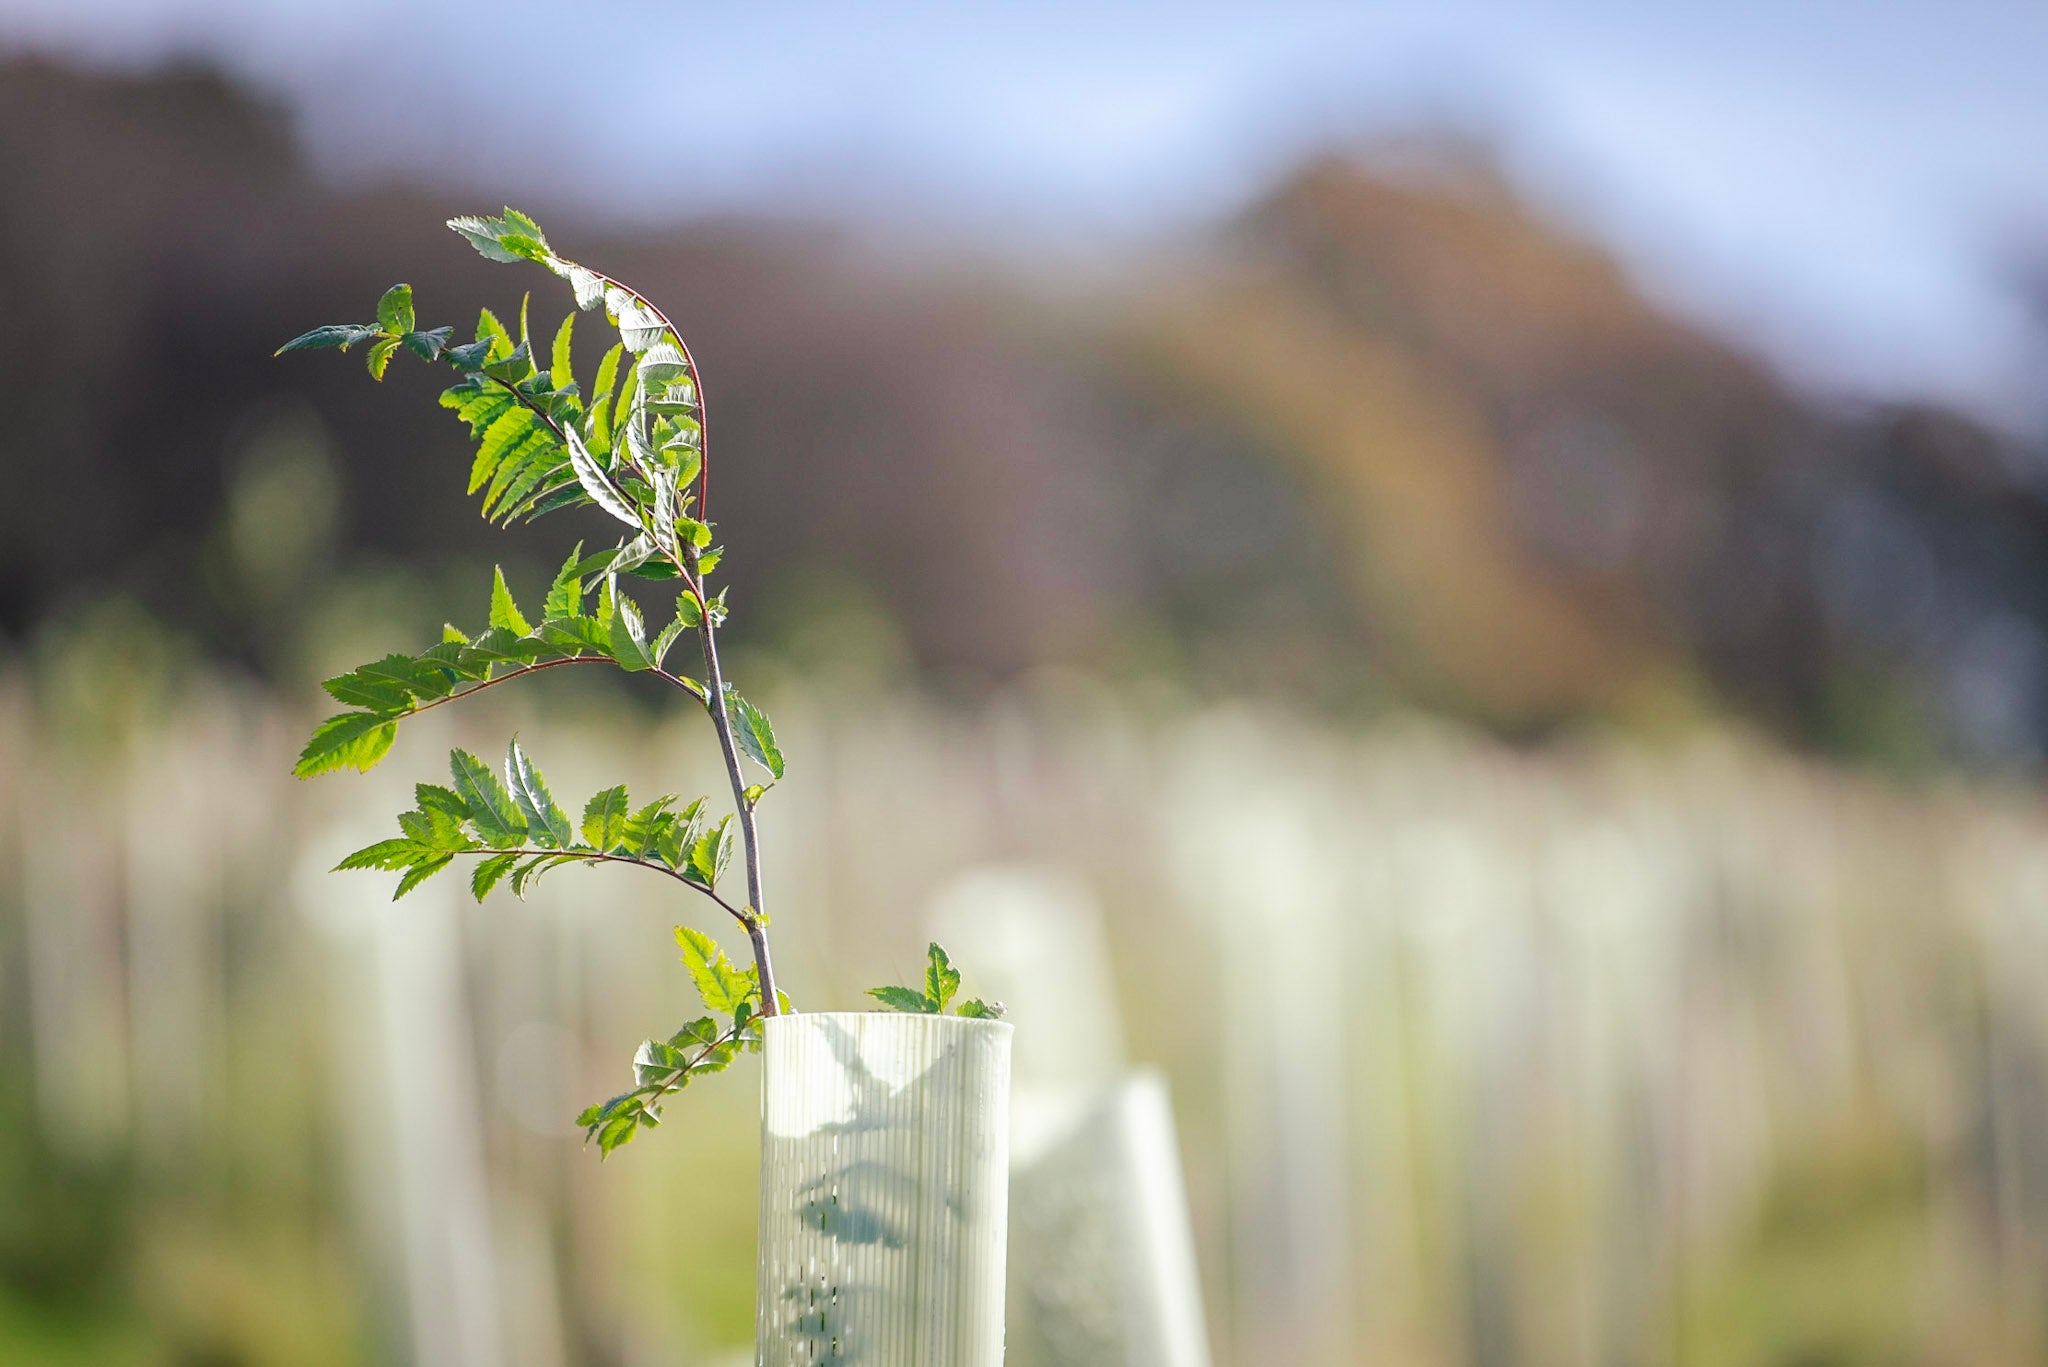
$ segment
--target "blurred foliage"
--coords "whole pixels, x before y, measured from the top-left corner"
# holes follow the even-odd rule
[[[1109,274],[1082,299],[1028,278],[905,273],[822,227],[749,221],[630,233],[566,213],[558,235],[668,301],[712,366],[724,452],[717,518],[769,575],[734,604],[775,621],[777,594],[800,582],[857,582],[885,609],[929,678],[985,682],[1043,666],[1110,666],[1221,697],[1243,686],[1247,658],[1289,696],[1354,714],[1406,699],[1530,737],[1591,716],[1649,729],[1741,714],[1799,742],[1914,768],[1937,756],[2031,768],[2048,736],[2048,520],[2032,452],[1939,410],[1820,410],[1739,352],[1660,315],[1600,252],[1558,233],[1462,149],[1425,176],[1379,177],[1348,161],[1311,166],[1165,268]],[[19,57],[0,67],[3,268],[0,366],[40,398],[0,440],[11,469],[63,469],[69,481],[19,480],[0,513],[0,630],[21,639],[79,594],[122,593],[222,655],[274,676],[299,672],[303,627],[350,585],[399,565],[432,581],[502,559],[521,583],[550,573],[451,504],[463,457],[405,374],[373,392],[323,368],[256,364],[305,317],[349,315],[399,273],[451,307],[491,288],[481,263],[432,228],[452,205],[414,189],[334,190],[303,167],[285,115],[203,70],[93,77]],[[72,490],[94,488],[93,516],[74,516]],[[79,377],[112,373],[122,384],[102,393]]]

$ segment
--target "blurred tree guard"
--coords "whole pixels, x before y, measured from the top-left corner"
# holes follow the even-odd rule
[[[451,365],[461,376],[440,398],[466,424],[477,447],[467,484],[488,519],[508,527],[566,507],[595,505],[627,528],[616,544],[586,557],[578,541],[550,586],[537,624],[526,616],[497,570],[485,629],[476,635],[445,625],[440,642],[418,655],[395,653],[323,682],[331,696],[352,708],[320,724],[293,768],[302,779],[343,768],[370,769],[391,748],[400,721],[513,679],[576,663],[649,674],[690,696],[710,717],[730,783],[732,810],[714,819],[710,799],[667,795],[635,808],[623,784],[595,793],[573,823],[516,739],[509,743],[501,774],[460,748],[450,754],[452,786],[421,783],[398,835],[352,853],[337,868],[401,871],[397,898],[463,856],[475,856],[470,889],[479,901],[503,881],[520,897],[545,873],[564,864],[628,863],[667,876],[716,904],[747,932],[755,963],[741,969],[702,931],[675,928],[683,960],[709,1013],[637,1050],[632,1088],[584,1111],[578,1119],[604,1155],[659,1122],[664,1098],[762,1045],[761,1020],[790,1009],[774,982],[762,881],[756,809],[787,769],[769,718],[724,679],[715,635],[728,616],[725,591],[707,587],[723,556],[708,519],[709,463],[702,384],[691,350],[658,307],[609,276],[556,255],[533,219],[508,208],[501,217],[458,217],[447,224],[490,261],[538,263],[570,284],[578,310],[601,308],[621,338],[602,357],[587,397],[573,374],[574,312],[555,331],[542,369],[529,324],[530,294],[519,305],[519,341],[490,309],[481,310],[473,341],[453,345],[451,327],[419,328],[410,285],[396,284],[379,299],[374,322],[320,326],[288,342],[277,352],[367,345],[367,370],[379,382],[399,350]],[[872,994],[890,1010],[944,1014],[961,982],[942,949],[932,944],[926,989],[876,988]],[[654,633],[620,576],[680,586],[673,618]],[[673,645],[690,630],[699,642],[702,679],[667,667]],[[743,896],[723,881],[737,846],[745,872]],[[968,999],[956,1014],[994,1019],[1002,1008]]]

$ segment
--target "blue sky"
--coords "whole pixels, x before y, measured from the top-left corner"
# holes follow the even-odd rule
[[[124,66],[177,54],[210,56],[295,102],[323,166],[345,177],[468,164],[478,185],[545,204],[606,199],[637,215],[787,205],[878,219],[911,216],[933,230],[1028,254],[1128,249],[1232,210],[1309,149],[1445,119],[1494,141],[1515,180],[1553,216],[1614,246],[1656,298],[1758,346],[1795,376],[1832,392],[1949,396],[2012,424],[2048,423],[2048,357],[2004,274],[2021,242],[2048,254],[2048,0],[1636,2],[1322,4],[954,3],[652,3],[647,0],[437,5],[418,0],[0,0],[0,40]]]

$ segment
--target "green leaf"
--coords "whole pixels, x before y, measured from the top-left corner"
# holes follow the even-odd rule
[[[508,873],[519,860],[519,855],[507,853],[490,857],[480,862],[472,873],[471,888],[473,895],[478,902],[482,902],[495,885]]]
[[[929,998],[913,989],[899,986],[887,986],[868,989],[867,995],[879,1001],[888,1009],[905,1013],[936,1014],[936,1008]]]
[[[658,852],[660,842],[668,826],[677,818],[665,810],[676,801],[676,795],[668,794],[640,808],[627,819],[622,837],[622,848],[624,852],[637,858]]]
[[[571,284],[577,307],[586,311],[601,304],[604,296],[605,282],[601,275],[582,266],[566,262],[562,264],[562,272]]]
[[[1003,1019],[1006,1009],[1001,1002],[991,1004],[978,999],[970,999],[959,1007],[957,1014],[962,1018],[997,1020]]]
[[[565,317],[554,337],[551,349],[550,382],[558,390],[574,382],[572,360],[572,334],[576,315],[572,313]]]
[[[701,625],[703,618],[702,606],[693,592],[687,590],[677,596],[678,621],[686,628],[695,628]]]
[[[625,838],[629,807],[627,789],[621,785],[604,790],[591,798],[584,811],[581,824],[582,833],[591,846],[601,852],[610,852]]]
[[[518,608],[511,596],[501,568],[494,566],[494,579],[489,618],[491,627],[507,630],[518,636],[525,636],[531,632],[532,628]]]
[[[614,344],[602,359],[590,393],[589,407],[586,412],[587,433],[594,445],[608,452],[612,446],[611,427],[611,407],[621,359],[624,354],[623,344]]]
[[[318,727],[301,752],[292,771],[297,777],[305,778],[347,767],[367,772],[388,752],[396,736],[396,723],[369,712],[348,712],[330,718]]]
[[[536,373],[527,344],[523,339],[510,353],[500,358],[495,356],[483,368],[483,372],[487,377],[518,386]]]
[[[654,662],[648,652],[644,623],[638,608],[631,598],[622,593],[614,593],[608,635],[610,654],[624,670],[635,672],[652,668]]]
[[[488,339],[492,342],[487,361],[494,361],[510,356],[515,349],[510,333],[490,308],[481,308],[479,314],[479,320],[475,337],[480,341]]]
[[[687,851],[692,848],[699,834],[699,818],[705,799],[699,798],[691,803],[655,832],[653,854],[671,868],[681,871],[687,867]]]
[[[578,541],[575,547],[553,581],[544,605],[544,618],[551,619],[581,617],[583,612],[582,578],[578,570],[582,542]]]
[[[467,492],[473,494],[486,487],[510,453],[529,440],[540,425],[535,415],[525,407],[511,407],[500,412],[485,428],[472,464]]]
[[[628,351],[637,353],[646,351],[662,339],[666,331],[659,312],[629,291],[616,286],[607,290],[606,307],[620,331],[622,341]]]
[[[390,357],[401,344],[401,339],[397,337],[384,337],[374,342],[366,355],[367,370],[373,379],[381,381],[386,371]]]
[[[423,359],[432,362],[441,356],[452,333],[452,328],[444,326],[424,331],[409,331],[400,339],[405,346]]]
[[[688,1057],[679,1049],[667,1042],[649,1039],[642,1042],[635,1054],[634,1065],[636,1086],[643,1088],[670,1085],[679,1080],[675,1075],[688,1072],[691,1066]]]
[[[544,854],[529,857],[512,871],[510,885],[516,897],[523,899],[529,887],[537,881],[539,876],[548,869],[573,857],[559,854]]]
[[[377,307],[377,318],[382,331],[395,337],[411,332],[415,326],[412,286],[403,283],[392,286],[381,298]]]
[[[610,636],[604,624],[591,617],[580,616],[572,618],[550,618],[542,623],[538,631],[539,638],[549,648],[568,655],[609,656]]]
[[[484,337],[469,343],[446,348],[444,355],[449,362],[466,371],[476,371],[487,362],[496,342],[495,337]]]
[[[623,495],[598,465],[581,439],[571,428],[567,433],[571,465],[580,485],[595,503],[613,517],[631,527],[637,532],[643,530],[639,516]]]
[[[392,900],[396,901],[411,891],[427,878],[447,867],[454,857],[452,853],[440,853],[416,863],[406,871],[398,885]]]
[[[458,852],[473,848],[474,844],[464,832],[460,820],[437,807],[403,813],[398,818],[401,828],[408,837],[423,847],[433,851]]]
[[[649,647],[649,655],[655,667],[660,668],[668,652],[685,627],[682,617],[678,616],[665,626]]]
[[[351,853],[335,866],[333,871],[364,869],[392,871],[405,867],[433,853],[410,839],[394,838],[378,842]]]
[[[741,749],[751,758],[767,770],[774,779],[779,780],[784,776],[785,761],[777,746],[772,726],[765,714],[729,686],[726,693],[728,716]]]
[[[942,1014],[960,988],[961,976],[952,966],[946,953],[940,945],[935,942],[928,945],[928,963],[926,979],[926,993],[936,1004],[937,1010]]]
[[[387,716],[411,710],[415,694],[438,696],[447,690],[426,677],[412,656],[392,654],[348,673],[323,681],[323,688],[339,702],[367,709]]]
[[[732,817],[728,815],[702,833],[689,850],[687,866],[680,870],[685,876],[707,888],[715,888],[718,879],[723,873],[730,856],[730,828]]]
[[[547,261],[552,254],[537,224],[527,216],[507,208],[501,217],[462,216],[448,220],[447,226],[465,238],[480,254],[493,261],[514,262],[521,260]]]
[[[415,787],[416,804],[423,811],[443,811],[459,822],[469,820],[471,814],[467,803],[451,789],[428,783],[417,783]]]
[[[346,350],[357,343],[377,338],[380,330],[376,325],[326,325],[311,330],[289,341],[275,351],[273,356],[280,356],[288,352],[311,349],[336,348]]]
[[[712,530],[708,524],[686,516],[677,517],[676,524],[678,532],[700,550],[709,546],[712,539]]]
[[[530,837],[546,848],[566,848],[574,843],[575,833],[566,815],[552,797],[542,776],[515,739],[510,742],[505,766],[506,782],[516,805],[525,819]]]
[[[751,972],[744,972],[735,966],[710,936],[687,926],[677,926],[673,933],[682,953],[682,961],[696,986],[707,1010],[720,1015],[732,1013],[759,994]]]
[[[499,847],[519,845],[526,831],[526,821],[492,771],[468,751],[451,750],[450,760],[455,790],[465,803],[478,835],[489,845]]]

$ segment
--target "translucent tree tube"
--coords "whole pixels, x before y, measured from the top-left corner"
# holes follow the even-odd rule
[[[864,1363],[874,1367],[1001,1367],[1009,1180],[1009,1093],[1012,1026],[994,1021],[911,1014],[817,1013],[772,1018],[766,1022],[756,1353],[760,1367],[804,1367],[824,1363]]]

